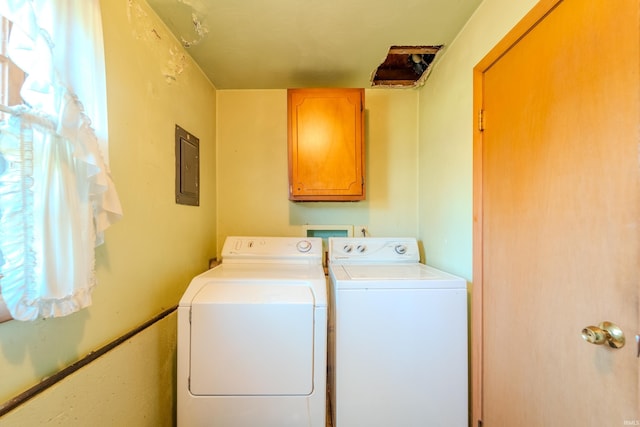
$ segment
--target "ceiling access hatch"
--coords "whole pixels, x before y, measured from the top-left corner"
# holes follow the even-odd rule
[[[394,46],[390,47],[388,54],[383,63],[374,71],[371,82],[373,86],[408,87],[413,87],[421,85],[426,79],[431,69],[431,65],[437,54],[443,46],[441,45],[433,46]]]

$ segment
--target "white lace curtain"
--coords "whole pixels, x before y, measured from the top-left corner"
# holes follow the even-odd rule
[[[107,164],[107,120],[106,87],[101,17],[99,0],[0,0],[0,14],[12,21],[13,26],[8,45],[9,56],[27,75],[20,92],[25,104],[14,107],[1,106],[9,118],[0,123],[0,293],[12,317],[19,320],[31,320],[68,315],[91,304],[91,291],[95,284],[95,246],[102,243],[104,230],[121,216],[122,210]]]

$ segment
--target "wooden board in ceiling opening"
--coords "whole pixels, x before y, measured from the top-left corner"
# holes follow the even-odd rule
[[[417,86],[423,83],[427,76],[431,65],[442,45],[437,45],[433,46],[392,46],[389,50],[388,54],[383,63],[374,72],[371,82],[373,86],[412,87]]]

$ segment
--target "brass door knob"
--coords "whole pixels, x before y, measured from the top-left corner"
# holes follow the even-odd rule
[[[613,348],[622,348],[625,344],[625,339],[623,331],[618,326],[611,322],[606,321],[599,323],[599,326],[588,326],[582,330],[582,338],[586,341],[593,344],[600,345],[606,343]]]

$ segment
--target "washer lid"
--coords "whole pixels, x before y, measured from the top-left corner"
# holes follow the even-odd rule
[[[420,263],[411,264],[335,264],[330,266],[331,277],[337,289],[369,289],[376,288],[380,289],[425,288],[431,289],[442,288],[466,288],[466,280],[462,278]]]

